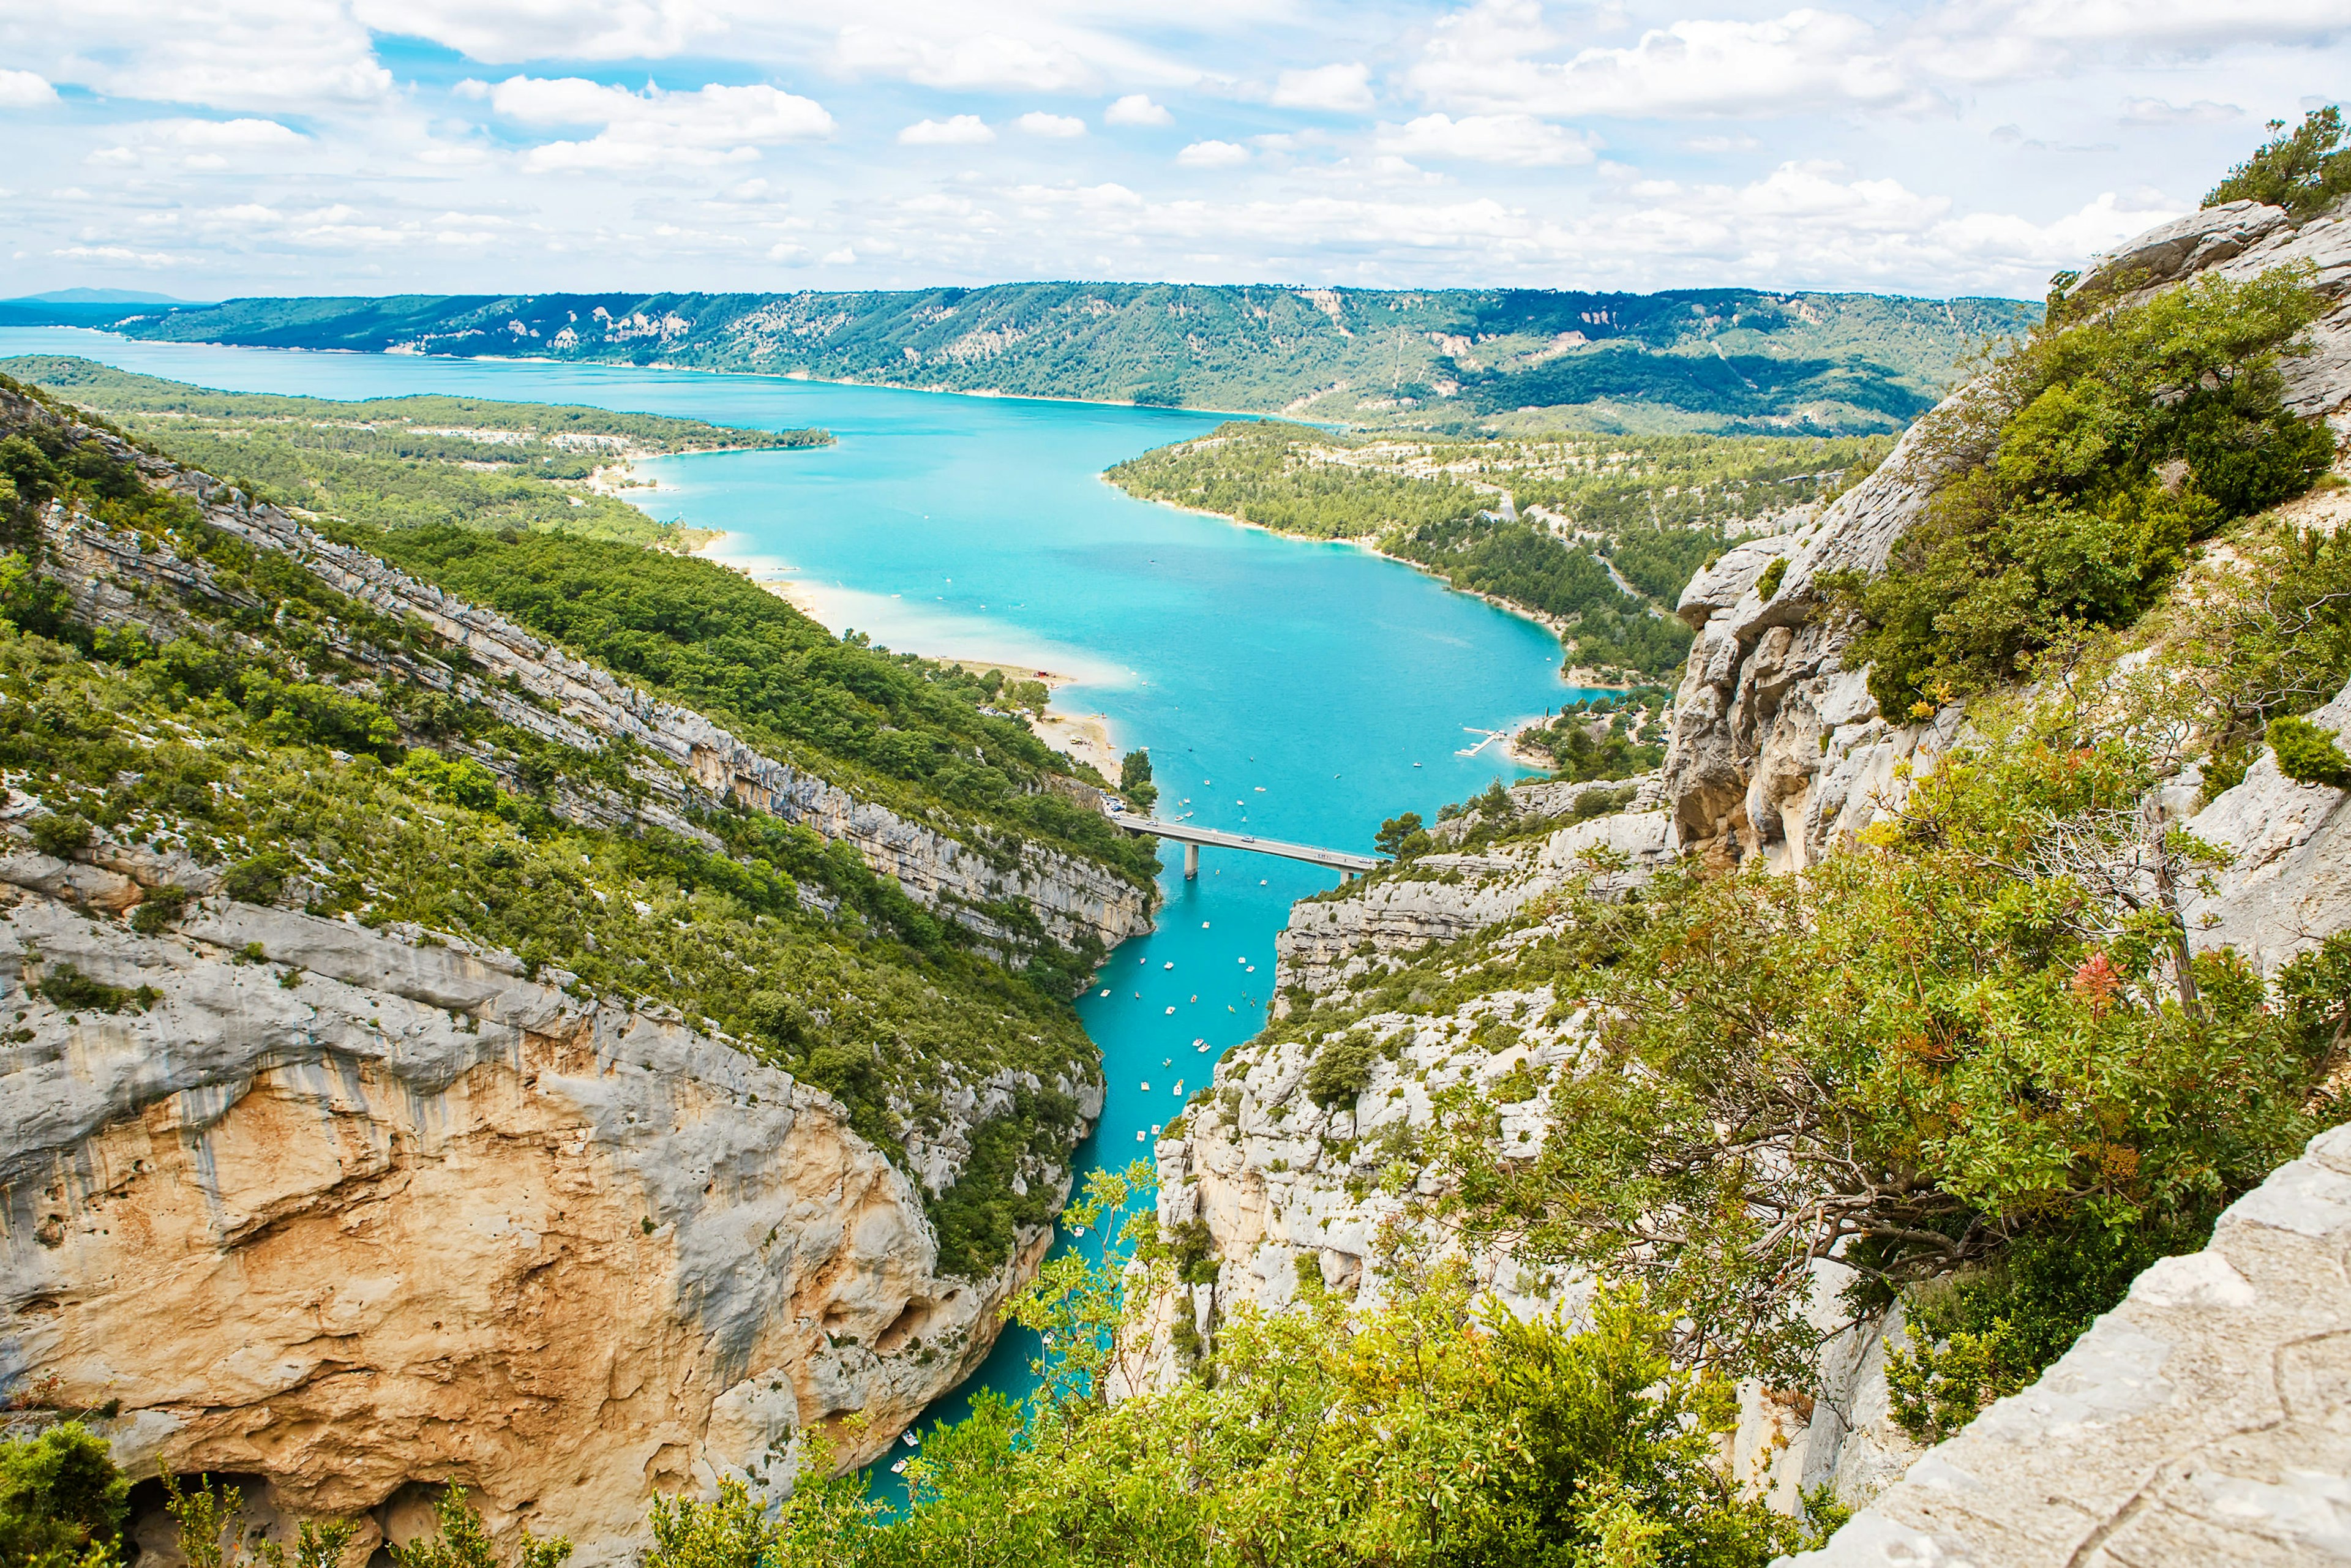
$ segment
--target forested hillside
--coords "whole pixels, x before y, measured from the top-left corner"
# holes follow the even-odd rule
[[[1679,668],[1690,634],[1671,612],[1691,573],[1744,529],[1782,526],[1794,510],[1824,500],[1886,456],[1887,438],[1565,435],[1422,440],[1351,436],[1290,422],[1229,422],[1207,436],[1156,450],[1111,468],[1105,476],[1130,493],[1308,537],[1360,538],[1470,590],[1531,612],[1559,628],[1571,662],[1604,678],[1663,681]]]
[[[0,372],[47,389],[151,440],[168,441],[174,455],[246,489],[371,528],[393,529],[432,522],[475,527],[560,528],[580,535],[689,549],[712,536],[704,531],[664,526],[617,497],[631,458],[688,452],[805,447],[831,441],[823,430],[764,431],[716,425],[692,419],[435,395],[353,401],[219,392],[123,371],[74,356],[22,356],[0,361]]]
[[[1456,429],[1538,422],[1605,430],[1891,431],[1928,407],[1970,347],[2028,329],[2039,308],[2019,301],[1692,289],[1648,295],[1510,290],[1381,291],[1261,287],[1033,283],[894,293],[753,295],[558,295],[248,299],[170,311],[126,311],[115,329],[136,338],[283,347],[674,365],[938,389],[1281,413],[1330,421]]]

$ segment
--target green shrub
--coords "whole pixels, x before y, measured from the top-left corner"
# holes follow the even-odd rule
[[[224,874],[222,887],[228,897],[241,902],[266,904],[277,899],[294,865],[289,857],[280,852],[271,851],[236,862]]]
[[[65,860],[90,845],[94,837],[93,826],[78,813],[51,813],[35,818],[28,827],[36,846],[45,853]]]
[[[1775,558],[1765,566],[1755,585],[1759,599],[1767,602],[1774,597],[1785,577],[1788,567],[1788,559],[1783,556]]]
[[[83,1562],[110,1563],[128,1514],[129,1479],[115,1469],[109,1445],[77,1423],[67,1423],[30,1439],[0,1442],[0,1561],[16,1568],[69,1568]]]
[[[1368,1037],[1352,1035],[1323,1043],[1316,1051],[1302,1081],[1305,1092],[1312,1102],[1328,1109],[1353,1100],[1368,1086],[1379,1051]]]
[[[491,1542],[477,1514],[465,1503],[465,1489],[453,1484],[434,1503],[437,1533],[388,1548],[395,1568],[503,1568],[500,1556]],[[567,1538],[538,1541],[525,1530],[511,1568],[557,1568],[569,1557],[572,1548]]]
[[[2231,519],[2270,507],[2308,488],[2335,459],[2335,439],[2321,421],[2298,419],[2284,410],[2277,358],[2317,316],[2322,305],[2301,275],[2280,270],[2240,284],[2215,277],[2038,335],[1993,361],[1970,394],[1930,417],[1922,456],[1950,472],[1878,578],[1845,571],[1823,578],[1828,599],[1859,622],[1849,660],[1870,664],[1869,687],[1885,715],[1898,719],[2013,676],[2029,655],[2091,627],[2129,625],[2160,595],[2195,542]]]
[[[2301,717],[2281,716],[2271,721],[2266,734],[2282,772],[2299,782],[2343,789],[2351,788],[2351,756],[2346,756],[2331,732]]]
[[[133,929],[141,935],[152,936],[160,935],[180,918],[192,896],[188,890],[176,884],[166,884],[147,891],[141,901],[132,911],[130,920]]]
[[[2298,219],[2313,216],[2351,193],[2351,148],[2343,147],[2345,130],[2339,107],[2330,105],[2308,111],[2300,125],[2286,132],[2284,120],[2270,120],[2266,129],[2278,133],[2206,195],[2202,204],[2208,208],[2235,200],[2251,200],[2285,208]]]
[[[55,1006],[71,1012],[91,1011],[114,1014],[127,1007],[150,1005],[160,994],[144,985],[135,990],[109,985],[81,973],[75,965],[60,963],[48,970],[33,989]]]

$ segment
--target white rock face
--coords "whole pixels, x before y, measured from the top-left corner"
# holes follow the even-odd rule
[[[2351,1291],[2342,1263],[2351,1246],[2351,1128],[2335,1128],[2224,1213],[2206,1251],[2160,1261],[2032,1386],[1993,1406],[1956,1437],[1925,1453],[1893,1488],[1855,1516],[1823,1549],[1786,1561],[1808,1568],[1963,1563],[1975,1568],[2120,1567],[2128,1564],[2339,1564],[2351,1550]]]
[[[266,1517],[368,1514],[368,1530],[401,1533],[413,1483],[462,1481],[496,1530],[570,1534],[589,1564],[632,1561],[650,1495],[737,1474],[764,1488],[789,1488],[809,1429],[830,1433],[844,1459],[867,1458],[982,1359],[998,1330],[994,1309],[1040,1258],[1048,1236],[1031,1231],[990,1279],[944,1280],[920,1195],[826,1096],[686,1028],[528,982],[499,958],[410,944],[352,925],[215,899],[191,914],[179,935],[146,939],[49,896],[59,862],[23,854],[0,866],[0,971],[19,1023],[0,1053],[1,1363],[12,1388],[66,1409],[122,1405],[100,1427],[127,1468],[262,1477]],[[101,982],[161,993],[146,1011],[65,1013],[18,979],[66,962]],[[861,1411],[872,1424],[854,1439],[841,1422]]]
[[[2231,946],[2266,970],[2273,970],[2351,925],[2351,791],[2295,781],[2281,773],[2273,754],[2265,750],[2240,782],[2186,821],[2187,831],[2229,853],[2230,862],[2215,873],[2213,892],[2190,894],[2182,911],[2199,948]],[[2340,743],[2351,747],[2351,685],[2307,718],[2333,731]]]

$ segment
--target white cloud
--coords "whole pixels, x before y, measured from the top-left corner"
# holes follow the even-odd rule
[[[2176,106],[2160,99],[2138,98],[2126,100],[2122,119],[2126,123],[2147,125],[2226,123],[2243,118],[2243,110],[2236,105],[2199,99],[2183,106]]]
[[[1536,118],[1523,114],[1473,115],[1456,120],[1441,112],[1416,118],[1401,126],[1383,126],[1376,142],[1381,151],[1401,156],[1457,160],[1518,166],[1581,164],[1593,162],[1594,154],[1591,140]]]
[[[1085,136],[1087,128],[1084,120],[1075,117],[1056,115],[1042,111],[1030,111],[1019,116],[1013,122],[1016,128],[1029,135],[1056,139],[1071,139]]]
[[[149,0],[78,0],[41,11],[30,35],[49,55],[48,79],[83,86],[111,98],[222,109],[321,110],[383,100],[393,89],[393,77],[375,57],[370,34],[340,6],[323,0],[181,0],[161,6]],[[28,0],[18,0],[8,11],[31,22],[37,13]]]
[[[1280,72],[1269,101],[1277,107],[1316,110],[1338,112],[1356,111],[1370,109],[1374,103],[1367,66],[1357,63],[1331,65],[1309,69],[1287,69]]]
[[[852,73],[896,76],[924,86],[949,89],[1022,89],[1052,92],[1085,90],[1094,85],[1098,74],[1087,60],[1067,47],[989,32],[944,38],[935,28],[852,26],[841,29],[836,52],[841,68]]]
[[[828,252],[822,258],[825,265],[852,265],[858,260],[857,254],[853,247],[845,246]]]
[[[31,108],[56,101],[57,97],[54,89],[47,79],[34,72],[13,69],[0,69],[0,108]]]
[[[1174,117],[1169,110],[1144,94],[1135,93],[1123,96],[1113,102],[1103,113],[1104,123],[1112,125],[1165,126],[1174,124]]]
[[[996,140],[996,132],[976,115],[956,115],[944,121],[925,119],[905,127],[897,133],[896,141],[903,145],[964,145],[991,142]]]
[[[768,86],[706,86],[695,92],[667,92],[651,86],[642,93],[579,78],[538,78],[517,76],[498,84],[491,92],[492,107],[509,119],[538,126],[601,124],[601,133],[586,141],[556,141],[530,149],[526,164],[538,170],[638,170],[717,162],[756,157],[758,147],[826,137],[835,123],[821,105]]]
[[[1487,0],[1485,26],[1440,32],[1409,80],[1425,96],[1441,101],[1554,115],[1653,117],[1775,114],[1846,103],[1886,104],[1916,95],[1912,74],[1866,21],[1839,13],[1801,9],[1762,21],[1686,20],[1646,32],[1629,48],[1586,48],[1562,61],[1544,61],[1512,49],[1548,42],[1531,8],[1514,0]]]
[[[1206,168],[1232,166],[1248,162],[1251,154],[1247,148],[1232,142],[1217,140],[1208,140],[1192,143],[1182,149],[1176,156],[1176,162],[1184,166]]]
[[[727,30],[727,6],[690,0],[567,0],[559,5],[531,0],[353,0],[352,14],[375,32],[423,37],[483,63],[507,64],[551,59],[630,59],[667,57]]]
[[[124,246],[110,245],[93,246],[79,245],[55,249],[49,254],[66,260],[107,262],[137,265],[150,268],[185,264],[188,259],[160,252],[140,252]]]

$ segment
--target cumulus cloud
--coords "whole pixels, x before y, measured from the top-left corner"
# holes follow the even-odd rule
[[[1176,156],[1176,162],[1188,167],[1207,168],[1231,166],[1249,162],[1250,154],[1246,147],[1228,141],[1217,140],[1207,140],[1187,144]]]
[[[1398,156],[1465,161],[1526,167],[1588,163],[1595,157],[1591,140],[1530,115],[1473,115],[1456,120],[1441,112],[1416,118],[1401,126],[1383,126],[1376,142],[1382,152]]]
[[[1173,124],[1174,117],[1169,110],[1144,93],[1123,95],[1113,102],[1104,112],[1104,123],[1112,125],[1140,126],[1165,126]]]
[[[1087,129],[1084,120],[1076,117],[1056,115],[1042,111],[1030,111],[1019,116],[1012,123],[1024,133],[1052,139],[1069,139],[1085,136]]]
[[[849,73],[896,76],[924,86],[949,89],[1022,89],[1050,92],[1084,90],[1094,85],[1098,75],[1089,61],[1067,46],[989,31],[944,37],[933,29],[852,26],[841,29],[836,50],[838,64]]]
[[[1645,118],[1774,114],[1838,103],[1887,104],[1917,94],[1912,74],[1869,23],[1842,13],[1802,9],[1761,21],[1688,19],[1646,32],[1630,47],[1585,48],[1561,61],[1533,57],[1552,41],[1534,8],[1517,0],[1489,0],[1458,27],[1440,30],[1408,79],[1416,89],[1435,100],[1487,107],[1508,106],[1536,114]]]
[[[376,58],[369,32],[340,7],[313,0],[183,0],[164,7],[145,0],[79,0],[42,12],[34,37],[53,57],[47,79],[86,87],[111,98],[228,110],[322,110],[378,102],[392,93],[392,74]],[[20,4],[19,14],[30,18],[33,8]],[[30,49],[14,50],[29,64]]]
[[[692,92],[670,92],[650,86],[641,93],[578,78],[539,78],[517,76],[498,84],[490,93],[491,107],[507,118],[533,126],[601,125],[603,129],[592,139],[554,141],[530,149],[526,162],[538,170],[639,170],[674,165],[709,164],[757,156],[759,146],[823,138],[835,129],[832,117],[816,102],[768,86],[707,86]]]
[[[903,145],[964,145],[993,142],[997,132],[976,115],[956,115],[945,120],[925,119],[905,127],[897,133],[896,141]]]
[[[2122,117],[2126,123],[2144,125],[2196,124],[2225,123],[2243,118],[2243,111],[2239,106],[2200,99],[2183,106],[2177,106],[2156,98],[2137,98],[2126,100]]]
[[[373,31],[425,38],[480,62],[509,65],[535,59],[615,59],[667,57],[727,30],[726,7],[685,0],[568,0],[559,6],[530,0],[353,0],[352,14]]]
[[[1367,67],[1360,63],[1336,64],[1308,69],[1286,69],[1280,73],[1269,100],[1277,107],[1343,112],[1367,110],[1374,104]]]
[[[0,108],[30,108],[56,101],[57,96],[54,89],[47,79],[34,72],[12,69],[0,69]]]

